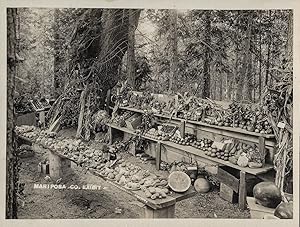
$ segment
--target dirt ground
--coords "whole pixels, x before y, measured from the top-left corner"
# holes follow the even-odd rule
[[[41,175],[37,170],[38,163],[47,157],[47,152],[42,149],[37,149],[34,157],[21,159],[22,163],[20,174],[20,181],[25,184],[23,203],[20,201],[18,212],[18,219],[49,219],[54,218],[58,219],[95,218],[109,218],[113,219],[122,218],[143,218],[143,205],[132,196],[109,184],[99,177],[95,176],[88,172],[85,172],[82,168],[72,164],[72,171],[61,180],[60,184],[81,186],[88,184],[93,184],[101,186],[101,190],[77,190],[65,189],[61,190],[47,189],[34,189],[34,183],[46,183],[50,184],[53,182],[45,180],[45,175]],[[197,194],[193,197],[177,203],[176,205],[175,218],[250,218],[248,209],[242,212],[238,209],[238,204],[232,204],[220,198],[218,190],[214,190],[206,194]],[[144,164],[141,160],[129,155],[125,156],[132,162],[150,170],[154,173],[157,173],[153,164],[149,163]],[[162,175],[167,173],[163,171],[158,172]]]

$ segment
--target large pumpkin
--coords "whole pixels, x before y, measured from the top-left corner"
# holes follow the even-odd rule
[[[195,181],[194,186],[196,191],[202,193],[207,193],[210,189],[210,185],[208,181],[209,180],[207,180],[204,178],[199,178]]]
[[[293,202],[283,202],[277,206],[274,212],[274,216],[275,216],[281,219],[292,219],[293,217]]]
[[[253,194],[255,199],[257,203],[263,206],[271,208],[275,208],[280,204],[282,199],[280,191],[276,185],[274,183],[270,182],[261,182],[254,186],[253,190]]]

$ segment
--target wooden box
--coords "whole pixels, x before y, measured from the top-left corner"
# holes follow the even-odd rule
[[[135,114],[126,120],[125,122],[128,129],[135,130],[141,123],[142,118],[140,114],[137,113]]]
[[[220,186],[220,197],[225,200],[231,203],[237,203],[238,201],[238,194],[234,191],[230,187],[223,183],[221,183]]]
[[[251,197],[247,197],[247,203],[250,210],[251,219],[264,219],[266,217],[275,215],[274,214],[274,210],[276,209],[270,208],[268,208],[258,204],[256,204],[255,199],[256,198]]]
[[[36,126],[37,124],[36,117],[34,112],[25,114],[17,115],[16,121],[16,125],[18,126],[25,125],[32,125]]]

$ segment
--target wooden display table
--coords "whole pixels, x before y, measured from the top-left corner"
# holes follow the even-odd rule
[[[133,191],[126,189],[118,184],[111,180],[107,179],[99,174],[96,170],[90,169],[88,171],[96,176],[100,177],[108,183],[133,196],[139,201],[144,204],[144,218],[174,218],[175,212],[175,208],[176,202],[192,197],[196,192],[192,186],[188,191],[182,193],[177,193],[173,192],[172,194],[167,196],[166,198],[153,200],[149,198],[146,198],[145,194],[141,190]],[[47,149],[49,153],[50,169],[50,176],[56,179],[66,174],[71,167],[71,162],[78,164],[75,160],[69,158],[51,149]]]
[[[247,174],[257,176],[266,173],[274,168],[269,164],[265,164],[265,166],[261,168],[256,168],[242,167],[233,164],[228,161],[225,161],[221,159],[215,158],[205,155],[204,151],[198,149],[191,146],[181,145],[168,141],[164,141],[150,138],[149,136],[140,135],[142,138],[147,139],[153,141],[157,143],[155,156],[156,160],[156,166],[158,170],[160,167],[162,148],[165,147],[171,147],[178,150],[188,153],[190,155],[194,155],[195,158],[200,158],[208,160],[216,165],[220,167],[222,166],[226,166],[230,167],[239,171],[239,177],[235,177],[229,174],[226,175],[225,171],[223,171],[218,168],[219,175],[224,176],[223,180],[224,179],[231,178],[225,182],[230,185],[228,186],[239,194],[239,206],[241,210],[245,209],[246,205],[246,185],[247,187],[246,180]],[[109,127],[110,138],[110,142],[112,143],[113,137],[113,130],[118,130],[134,135],[138,135],[138,134],[131,130],[127,128],[123,127],[119,127],[115,125],[111,124],[107,124]],[[227,182],[231,181],[237,182],[233,185]]]

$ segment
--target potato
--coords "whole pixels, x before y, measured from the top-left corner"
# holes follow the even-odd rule
[[[145,190],[145,195],[148,199],[149,198],[153,195],[147,190]]]
[[[151,194],[155,194],[156,193],[156,189],[153,187],[149,187],[148,189]]]

